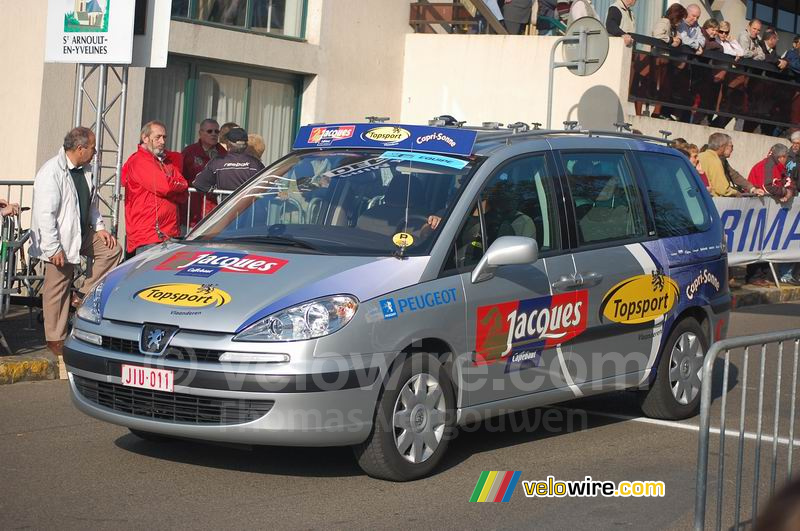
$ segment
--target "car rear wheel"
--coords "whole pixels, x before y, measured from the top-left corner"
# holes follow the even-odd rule
[[[353,448],[360,467],[372,477],[394,481],[408,481],[423,477],[433,471],[445,453],[454,424],[454,394],[452,384],[443,367],[436,357],[425,353],[419,353],[408,357],[392,370],[378,403],[372,432],[367,441]]]
[[[676,325],[664,346],[661,356],[656,377],[650,389],[643,392],[641,407],[647,417],[672,420],[684,419],[698,414],[700,405],[701,376],[704,358],[709,346],[706,335],[698,322],[692,318],[686,318]]]

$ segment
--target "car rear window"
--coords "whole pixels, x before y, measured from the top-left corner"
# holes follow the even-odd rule
[[[710,217],[703,199],[699,181],[692,173],[686,161],[682,157],[656,153],[639,153],[638,157],[643,168],[648,190],[648,196],[653,212],[658,237],[678,236],[702,232],[710,226]]]

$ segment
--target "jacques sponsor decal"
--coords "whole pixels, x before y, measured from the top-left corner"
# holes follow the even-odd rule
[[[581,290],[576,292],[483,306],[478,308],[476,328],[476,365],[490,364],[506,359],[505,372],[539,366],[543,349],[559,345],[576,337],[585,331],[587,323],[588,290]]]
[[[178,271],[175,276],[209,277],[219,272],[269,275],[275,273],[288,263],[288,261],[272,257],[242,253],[200,252],[177,252],[153,269],[160,271]]]
[[[229,303],[232,299],[228,293],[211,284],[160,284],[139,291],[133,296],[151,303],[171,306],[200,308],[207,307],[219,307]]]
[[[353,124],[352,126],[324,127],[315,127],[312,129],[308,139],[308,143],[323,146],[329,145],[336,141],[349,139],[353,137],[356,128]]]
[[[716,293],[720,288],[720,282],[717,277],[706,269],[705,269],[685,288],[685,293],[688,300],[693,300],[694,297],[703,285],[712,285]]]
[[[610,321],[625,324],[637,324],[652,321],[670,312],[679,300],[679,289],[676,282],[660,272],[655,272],[650,275],[640,275],[626,279],[613,287],[607,292],[600,306],[600,320],[606,319]]]

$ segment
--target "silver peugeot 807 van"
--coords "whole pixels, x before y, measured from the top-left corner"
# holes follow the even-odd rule
[[[302,126],[293,151],[232,193],[183,240],[166,242],[116,268],[84,299],[65,349],[73,401],[86,414],[124,426],[144,439],[179,438],[262,445],[353,446],[358,463],[373,477],[406,481],[429,474],[439,463],[457,427],[481,419],[598,393],[631,388],[639,394],[645,415],[676,420],[698,413],[701,365],[710,343],[725,336],[730,308],[725,250],[719,217],[696,172],[683,156],[653,139],[613,133],[559,132],[377,124]]]

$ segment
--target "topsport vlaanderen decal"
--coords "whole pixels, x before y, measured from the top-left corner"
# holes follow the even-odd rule
[[[195,308],[212,307],[220,307],[232,301],[231,295],[212,284],[175,284],[163,284],[148,287],[137,292],[134,297],[152,303],[170,306]]]
[[[543,349],[559,345],[576,337],[585,331],[587,324],[588,290],[582,290],[574,292],[524,300],[506,302],[479,307],[477,312],[475,365],[484,365],[506,360],[505,372],[539,366]]]
[[[176,276],[209,277],[219,272],[269,275],[275,273],[288,263],[288,261],[273,257],[232,252],[177,252],[153,268],[159,271],[177,271]]]
[[[637,324],[653,321],[670,312],[679,300],[680,296],[678,284],[674,280],[660,272],[654,272],[650,275],[640,275],[626,279],[611,288],[604,297],[600,307],[600,321],[606,320],[623,324]]]

